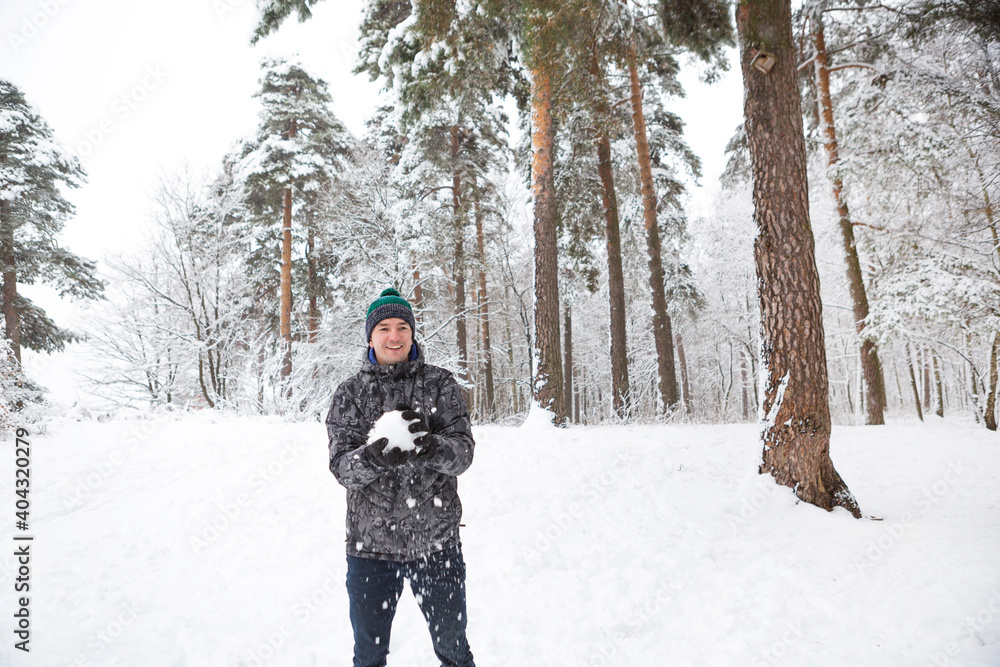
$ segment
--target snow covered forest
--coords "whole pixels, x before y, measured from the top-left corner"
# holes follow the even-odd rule
[[[33,98],[45,80],[83,109],[85,101],[44,61],[26,81],[0,70],[0,450],[0,479],[11,479],[20,540],[35,545],[31,598],[16,598],[17,551],[0,555],[0,601],[14,634],[33,632],[9,664],[347,665],[351,646],[342,540],[345,492],[331,477],[323,419],[337,385],[361,366],[367,307],[389,286],[414,306],[417,340],[428,362],[451,370],[464,388],[476,435],[475,465],[462,478],[464,552],[469,560],[469,639],[482,665],[958,665],[988,667],[1000,658],[997,406],[1000,330],[1000,2],[979,0],[362,0],[358,40],[303,57],[265,46],[302,24],[332,29],[347,0],[207,0],[190,12],[174,3],[20,1],[6,45],[23,59],[76,31],[109,60],[87,60],[86,95],[138,41],[159,41],[191,61],[139,62],[140,78],[73,142]],[[194,131],[189,115],[132,135],[125,121],[145,98],[176,96],[203,120],[220,113],[208,99],[160,83],[204,75],[197,86],[226,87],[225,39],[246,12],[239,39],[257,83],[237,103],[258,116],[210,152],[209,165],[167,160],[155,148]],[[86,233],[100,240],[128,230],[137,239],[100,256],[64,242],[115,143],[140,145],[113,173],[158,167],[154,187],[104,190]],[[743,123],[714,126],[726,153],[698,153],[679,101],[714,119],[717,111],[696,97],[739,70]],[[382,95],[358,132],[336,107],[353,89],[330,84],[325,58],[341,57]],[[436,665],[417,605],[402,606],[391,639],[393,666]],[[88,400],[61,404],[36,374],[48,359],[68,360]],[[93,26],[124,17],[146,27],[101,34]],[[141,222],[122,202],[138,195],[152,214]],[[692,200],[708,178],[719,194],[706,207]],[[719,183],[702,171],[710,159],[725,167]],[[60,305],[72,302],[85,316],[69,322]],[[214,61],[197,48],[217,38]],[[59,58],[84,57],[67,45]]]
[[[17,82],[1,82],[3,310],[7,343],[0,418],[9,423],[38,397],[38,388],[18,368],[21,347],[54,353],[73,343],[93,352],[84,372],[106,407],[146,406],[315,417],[325,410],[332,386],[357,369],[365,308],[386,285],[396,286],[414,305],[426,356],[460,375],[476,422],[517,423],[536,400],[571,423],[753,420],[778,384],[762,355],[761,286],[791,304],[797,294],[762,277],[758,217],[784,197],[754,192],[753,124],[718,131],[732,133],[722,193],[710,214],[689,215],[686,192],[700,175],[700,160],[686,144],[682,120],[668,108],[683,93],[678,74],[692,67],[708,82],[729,67],[737,45],[747,84],[747,115],[764,93],[753,92],[749,75],[770,82],[765,66],[780,56],[775,72],[794,71],[808,185],[807,220],[815,240],[830,413],[839,424],[883,423],[884,416],[965,414],[995,431],[1000,284],[997,200],[1000,196],[1000,22],[992,5],[958,0],[909,0],[887,3],[808,1],[789,16],[790,45],[749,38],[726,2],[517,1],[409,2],[374,0],[366,5],[355,74],[376,80],[391,97],[357,137],[332,113],[330,88],[302,60],[265,58],[254,100],[260,109],[258,129],[220,156],[214,173],[171,166],[150,197],[156,223],[143,246],[97,263],[58,245],[58,232],[73,213],[73,188],[87,186],[79,159],[60,145]],[[85,329],[65,329],[17,290],[19,284],[49,282],[64,296],[91,300],[93,316]],[[313,0],[259,2],[255,41],[278,29],[289,16],[308,21]],[[793,356],[816,359],[821,351],[801,337]]]

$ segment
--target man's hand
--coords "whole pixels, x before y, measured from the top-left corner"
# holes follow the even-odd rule
[[[401,417],[405,420],[409,422],[408,430],[415,436],[413,440],[414,448],[414,457],[424,459],[432,457],[437,450],[437,446],[431,435],[430,428],[424,415],[413,410],[407,405],[403,404],[399,404],[396,409],[402,411]]]
[[[410,452],[402,450],[394,446],[385,451],[389,443],[388,439],[383,437],[376,440],[366,446],[366,452],[373,462],[382,467],[395,467],[403,464],[410,456]]]

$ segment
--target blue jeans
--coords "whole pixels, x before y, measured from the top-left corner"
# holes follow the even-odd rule
[[[466,570],[460,547],[454,547],[414,561],[400,562],[348,556],[347,584],[355,643],[353,667],[384,667],[389,649],[390,630],[397,603],[402,592],[404,578],[409,579],[411,589],[428,624],[435,652],[443,667],[474,667],[473,657],[466,636],[467,621],[465,584]]]

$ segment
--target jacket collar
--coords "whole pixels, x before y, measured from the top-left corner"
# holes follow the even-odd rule
[[[415,340],[412,345],[408,360],[397,364],[385,365],[378,364],[373,350],[370,346],[364,354],[361,371],[373,374],[377,376],[391,376],[395,378],[413,376],[424,364],[422,351]]]

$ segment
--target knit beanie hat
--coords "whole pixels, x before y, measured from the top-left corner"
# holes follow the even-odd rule
[[[400,294],[395,288],[388,288],[382,292],[381,296],[371,304],[367,312],[365,327],[366,341],[370,341],[373,330],[380,321],[390,318],[398,318],[407,322],[415,333],[415,321],[411,306]]]

